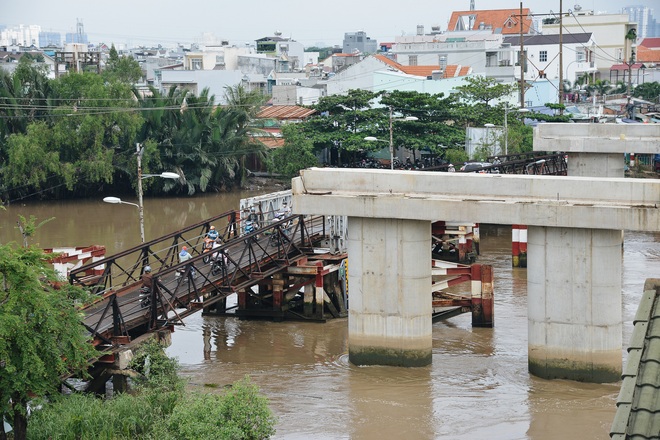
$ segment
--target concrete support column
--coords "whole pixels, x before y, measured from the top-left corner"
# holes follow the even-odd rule
[[[424,366],[431,363],[432,349],[431,257],[431,223],[427,221],[348,217],[348,241],[350,292],[349,327],[349,360],[356,365]]]
[[[594,176],[605,177],[624,177],[624,157],[622,153],[598,153],[576,152],[568,152],[567,174],[574,177],[581,176],[590,177]]]
[[[530,226],[528,248],[530,258],[535,264],[528,266],[528,348],[529,370],[534,375],[548,379],[559,378],[598,383],[619,381],[622,365],[621,248],[621,231],[615,230],[580,229]]]

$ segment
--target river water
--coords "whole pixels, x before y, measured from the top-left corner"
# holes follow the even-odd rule
[[[531,376],[527,370],[527,322],[526,269],[511,268],[510,226],[482,226],[480,263],[494,265],[495,321],[494,329],[472,328],[469,313],[433,325],[433,365],[414,369],[375,366],[355,367],[347,361],[347,319],[341,319],[322,323],[242,321],[232,317],[203,317],[198,314],[187,318],[185,327],[177,327],[167,353],[178,358],[192,389],[211,391],[249,375],[267,397],[278,419],[276,439],[464,439],[543,440],[608,438],[620,384],[590,384],[559,380],[547,381]],[[140,243],[136,207],[105,204],[98,200],[13,204],[0,213],[0,242],[21,241],[15,226],[18,215],[34,215],[40,220],[55,218],[37,231],[32,242],[43,247],[105,245],[109,255]],[[257,194],[247,192],[189,198],[145,199],[145,226],[147,240],[231,209],[236,209],[240,198]],[[623,278],[624,358],[645,277],[660,277],[660,234],[626,232],[623,251]]]

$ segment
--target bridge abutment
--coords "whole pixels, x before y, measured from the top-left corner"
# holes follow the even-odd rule
[[[533,264],[528,266],[528,353],[529,371],[536,376],[548,379],[560,378],[591,382],[615,382],[619,380],[622,368],[621,352],[622,342],[621,273],[621,231],[529,226],[528,251]]]
[[[431,285],[431,223],[426,221],[353,217],[348,218],[348,239],[350,294],[349,335],[349,360],[356,365],[424,366],[431,364],[432,348],[432,306],[429,296]]]

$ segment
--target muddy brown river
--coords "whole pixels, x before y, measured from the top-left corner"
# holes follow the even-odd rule
[[[559,380],[547,381],[531,376],[527,370],[527,320],[526,269],[511,268],[511,227],[482,225],[480,263],[494,265],[495,328],[472,328],[468,313],[433,325],[433,364],[424,368],[356,367],[348,363],[346,318],[325,323],[242,321],[232,317],[203,317],[198,314],[187,318],[185,327],[177,327],[167,353],[179,359],[182,374],[189,379],[191,388],[213,392],[213,387],[228,384],[249,375],[268,398],[278,419],[276,439],[346,439],[373,440],[396,439],[500,439],[505,440],[608,439],[620,383],[599,385]],[[0,242],[21,240],[15,226],[18,215],[35,215],[40,220],[55,217],[37,232],[32,242],[43,247],[105,245],[108,256],[140,243],[137,207],[103,204],[101,194],[98,200],[15,203],[0,212]],[[240,199],[266,191],[189,198],[145,199],[145,227],[147,240],[237,207]],[[660,277],[660,234],[626,232],[623,250],[623,363],[645,277]]]

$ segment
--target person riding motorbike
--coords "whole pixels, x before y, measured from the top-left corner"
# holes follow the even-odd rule
[[[153,277],[151,273],[151,266],[146,266],[142,275],[141,280],[142,284],[139,295],[140,299],[140,304],[142,308],[149,306],[150,302],[150,297],[153,286]]]
[[[213,250],[211,264],[212,262],[211,271],[211,275],[215,275],[221,270],[225,273],[228,261],[228,258],[224,250],[214,250],[223,245],[222,239],[218,238],[213,244]]]
[[[219,238],[219,233],[216,229],[215,226],[210,226],[210,228],[208,232],[207,233],[207,238],[213,241]]]
[[[183,246],[181,251],[178,256],[179,256],[179,262],[182,263],[186,262],[192,258],[192,256],[187,250],[187,246]],[[177,270],[176,275],[177,273],[177,277],[184,273],[185,273],[185,267],[181,269]],[[190,271],[193,276],[195,275],[195,270],[194,265],[190,264]]]

